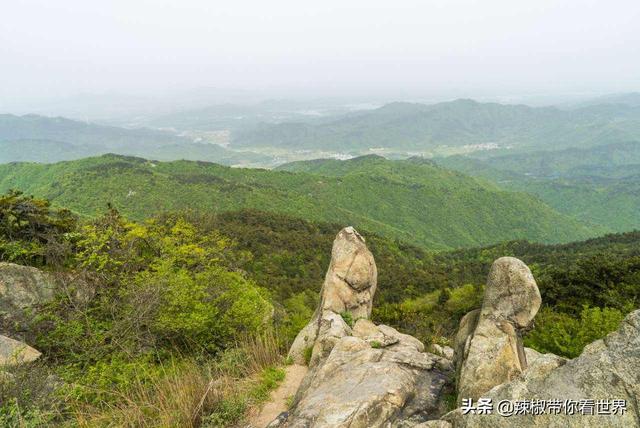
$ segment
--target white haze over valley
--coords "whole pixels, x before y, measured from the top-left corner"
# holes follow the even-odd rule
[[[640,91],[640,3],[636,0],[547,0],[525,1],[495,0],[397,0],[326,0],[321,2],[236,0],[232,1],[188,0],[115,0],[97,3],[80,0],[24,0],[3,3],[0,24],[0,112],[97,117],[106,118],[175,111],[221,103],[255,103],[266,99],[331,100],[303,108],[313,114],[332,104],[369,107],[397,99],[430,102],[458,98],[538,104],[574,101],[601,94]]]

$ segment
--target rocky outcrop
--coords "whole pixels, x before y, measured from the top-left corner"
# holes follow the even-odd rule
[[[0,368],[7,366],[12,366],[20,364],[32,362],[36,360],[41,356],[40,352],[24,343],[2,335],[0,335]]]
[[[541,303],[540,293],[528,267],[518,259],[506,257],[494,261],[487,282],[482,307],[464,316],[454,342],[454,349],[433,345],[433,353],[425,352],[421,342],[388,326],[376,325],[368,319],[376,284],[373,258],[355,229],[347,228],[340,232],[334,244],[331,263],[323,286],[321,302],[311,322],[298,335],[290,353],[295,358],[304,355],[304,349],[312,350],[310,369],[298,389],[291,408],[271,423],[269,427],[437,427],[640,427],[640,310],[630,314],[616,332],[587,346],[578,358],[570,360],[551,354],[543,354],[523,346],[522,335],[530,328]],[[584,400],[625,402],[626,411],[604,416],[551,412],[519,412],[506,417],[498,411],[498,403],[504,400],[514,403],[532,400],[553,403],[573,400],[576,406]],[[446,414],[445,396],[453,392],[454,370],[457,378],[458,399],[491,399],[494,407],[487,415],[459,408]]]
[[[402,334],[387,326],[369,326],[362,328],[356,324],[353,336],[346,336],[339,340],[325,361],[309,373],[300,388],[286,427],[382,427],[393,421],[398,426],[410,426],[442,414],[446,411],[442,399],[442,394],[451,378],[451,364],[446,359],[424,352],[422,343],[410,336]],[[371,323],[362,319],[357,324],[364,322]]]
[[[333,244],[331,261],[321,291],[321,301],[308,325],[298,334],[290,350],[289,355],[295,362],[301,364],[305,364],[305,353],[311,352],[311,367],[327,356],[335,344],[340,338],[351,334],[351,328],[345,321],[343,316],[351,320],[368,319],[371,313],[373,298],[377,285],[377,271],[373,256],[366,246],[364,238],[352,227],[347,227],[339,232]]]
[[[540,294],[528,268],[516,258],[500,258],[493,264],[485,292],[482,308],[469,313],[462,319],[455,340],[455,361],[457,369],[458,400],[472,398],[476,404],[478,398],[492,400],[492,411],[487,414],[470,409],[459,408],[441,418],[455,427],[631,427],[640,425],[640,310],[628,315],[617,331],[587,346],[578,358],[570,360],[551,354],[543,354],[522,346],[521,335],[530,325],[540,305]],[[615,400],[626,403],[626,410],[603,416],[596,414],[599,400],[605,403]],[[534,399],[538,405],[536,412],[526,410],[526,403]],[[509,402],[501,411],[498,406],[499,402]],[[567,401],[574,410],[564,411]],[[518,402],[525,404],[516,412]]]
[[[541,298],[538,288],[529,268],[520,260],[510,257],[503,257],[494,262],[490,271],[485,290],[482,307],[479,312],[468,314],[462,321],[460,330],[455,341],[459,360],[458,389],[458,401],[467,398],[477,399],[493,387],[516,378],[527,368],[527,361],[522,342],[522,334],[531,324],[541,304]]]
[[[376,266],[372,255],[366,247],[364,239],[352,228],[346,228],[339,233],[333,245],[332,258],[321,293],[321,302],[312,320],[298,335],[289,354],[295,359],[301,359],[306,349],[312,349],[310,369],[297,391],[292,408],[268,426],[305,427],[361,427],[414,426],[430,419],[436,419],[446,411],[443,395],[452,391],[453,368],[451,360],[434,354],[424,352],[423,343],[411,336],[403,334],[388,326],[376,325],[368,320],[376,287]],[[345,317],[355,322],[351,327],[342,316],[347,313]],[[438,421],[439,427],[447,423]]]
[[[55,282],[53,277],[35,268],[9,263],[0,263],[0,317],[1,325],[19,330],[25,327],[28,322],[31,310],[36,306],[48,301],[53,297]]]
[[[531,354],[534,358],[529,367],[521,376],[507,383],[498,386],[483,394],[483,397],[490,398],[495,403],[505,400],[517,401],[537,399],[546,402],[572,400],[577,403],[586,399],[597,401],[603,400],[610,403],[614,400],[625,400],[626,410],[615,414],[597,415],[597,403],[593,409],[594,415],[585,415],[577,408],[575,414],[546,412],[540,415],[524,414],[505,417],[494,412],[490,415],[465,414],[459,409],[445,416],[456,427],[640,427],[640,309],[628,315],[622,323],[618,330],[587,346],[579,357],[569,360],[548,354]]]
[[[53,297],[56,282],[52,276],[36,268],[1,262],[0,267],[0,330],[5,334],[10,334],[15,337],[19,337],[28,326],[34,314],[34,310],[40,305],[50,301]],[[0,367],[11,366],[33,362],[41,356],[40,352],[23,342],[0,334]]]

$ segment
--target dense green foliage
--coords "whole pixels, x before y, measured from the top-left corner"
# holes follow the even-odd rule
[[[84,215],[95,216],[110,202],[128,216],[139,220],[162,211],[180,210],[186,207],[218,213],[249,208],[281,213],[310,220],[335,222],[377,232],[382,235],[436,249],[489,244],[512,239],[525,239],[544,242],[563,242],[595,236],[603,230],[587,227],[563,216],[526,194],[501,191],[494,186],[420,160],[392,161],[377,157],[366,157],[345,161],[309,162],[311,166],[320,164],[324,167],[311,173],[232,168],[209,163],[180,161],[167,163],[147,161],[143,159],[109,155],[50,165],[22,164],[0,165],[0,189],[21,188],[40,197],[50,198],[56,205],[70,208]],[[295,164],[298,169],[306,164]]]
[[[66,250],[74,238],[70,232],[74,232],[77,218],[68,210],[52,210],[48,201],[24,196],[20,191],[11,191],[6,194],[0,196],[0,261],[5,261],[40,266],[46,263],[53,264],[61,264],[65,262]]]
[[[272,310],[266,292],[235,270],[245,255],[233,251],[230,241],[214,231],[204,232],[179,216],[139,224],[129,223],[112,210],[105,216],[81,228],[76,253],[76,268],[86,272],[88,289],[81,294],[92,294],[87,306],[64,299],[56,302],[49,315],[38,320],[41,329],[36,343],[50,356],[65,362],[70,358],[76,362],[79,354],[87,364],[103,360],[106,352],[119,358],[119,351],[126,348],[128,353],[145,354],[144,349],[180,349],[186,352],[195,346],[211,352],[226,348],[233,339],[244,333],[256,333],[266,325]],[[100,354],[92,355],[94,350]]]
[[[545,151],[475,159],[459,156],[437,159],[438,164],[478,177],[489,180],[508,190],[523,191],[537,196],[549,205],[561,212],[582,221],[603,226],[612,231],[621,232],[640,228],[640,218],[637,214],[640,209],[640,142],[630,142],[580,149],[570,149],[559,151]]]
[[[188,424],[212,426],[237,422],[251,404],[265,399],[283,375],[273,367],[278,350],[285,348],[312,315],[330,256],[331,244],[341,225],[306,221],[284,215],[250,210],[212,214],[195,211],[159,215],[141,222],[130,222],[112,208],[96,219],[59,224],[68,212],[51,209],[45,201],[25,197],[15,192],[2,197],[4,212],[14,213],[24,206],[38,207],[38,215],[0,230],[0,237],[21,236],[14,245],[29,248],[31,241],[39,242],[38,229],[74,236],[67,245],[54,247],[64,256],[27,259],[20,261],[66,273],[53,302],[40,309],[26,336],[45,356],[41,374],[20,386],[0,387],[0,421],[57,422],[89,412],[96,424],[134,418],[159,420],[168,425],[184,425],[184,403],[171,402],[177,395],[197,406],[197,420],[186,411]],[[429,343],[449,343],[463,314],[480,306],[485,278],[493,259],[505,255],[519,256],[533,268],[545,305],[525,344],[539,350],[574,357],[585,345],[616,328],[625,313],[640,305],[640,232],[615,235],[565,245],[547,245],[516,241],[480,248],[434,253],[362,230],[377,261],[379,278],[372,319],[394,326]],[[247,378],[221,395],[209,396],[211,377]],[[280,342],[266,346],[262,340],[239,350],[235,344],[266,331],[277,331]],[[67,382],[52,393],[45,386],[50,371]]]
[[[35,424],[57,422],[84,407],[108,411],[114,406],[128,405],[124,397],[144,402],[156,399],[146,396],[157,387],[164,401],[172,382],[198,382],[197,400],[206,398],[212,376],[221,376],[214,358],[232,351],[240,339],[259,336],[272,327],[273,306],[268,291],[256,285],[240,267],[250,258],[250,254],[236,247],[232,241],[215,230],[206,229],[188,221],[181,215],[166,216],[141,223],[130,223],[112,208],[103,216],[78,226],[75,222],[62,221],[69,212],[50,209],[46,201],[24,197],[15,191],[2,198],[4,226],[0,229],[0,237],[28,250],[35,245],[43,245],[42,238],[62,233],[75,235],[68,247],[58,246],[51,251],[61,251],[65,264],[57,263],[58,258],[25,258],[19,261],[58,271],[60,275],[55,300],[38,309],[27,331],[21,331],[28,341],[44,353],[48,369],[33,381],[19,385],[14,382],[19,372],[6,382],[0,380],[0,420],[10,423],[19,420]],[[264,400],[282,377],[282,372],[269,369],[278,346],[272,346],[268,353],[245,370],[254,373],[267,366],[261,378],[248,383],[245,392],[233,392],[234,402],[246,407],[251,402]],[[229,414],[223,409],[231,400],[216,394],[215,405],[197,410],[212,412],[202,424],[215,426],[218,419],[233,422],[245,412]],[[52,392],[51,386],[43,386],[51,369],[57,377],[67,382]],[[251,359],[260,358],[259,347],[254,344]],[[196,372],[209,366],[214,373]],[[239,371],[248,363],[237,361]],[[194,416],[187,413],[190,423]]]
[[[536,329],[525,338],[525,345],[544,353],[549,352],[571,358],[578,357],[585,346],[603,337],[610,332],[617,329],[624,316],[620,310],[611,308],[590,308],[585,306],[578,319],[564,313],[554,312],[546,307],[536,317]]]

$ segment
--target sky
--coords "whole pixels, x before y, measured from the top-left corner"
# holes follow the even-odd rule
[[[170,94],[202,87],[280,97],[354,96],[411,97],[468,97],[623,92],[640,90],[640,0],[392,0],[327,0],[315,1],[293,0],[55,0],[4,0],[0,20],[0,103],[4,108],[83,94]]]

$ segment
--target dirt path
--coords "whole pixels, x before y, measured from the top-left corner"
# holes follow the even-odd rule
[[[284,380],[276,390],[272,391],[269,401],[265,404],[259,412],[249,418],[249,426],[256,428],[263,428],[283,412],[288,410],[287,403],[288,398],[295,394],[301,382],[308,370],[306,366],[294,364],[285,367],[286,376]]]

